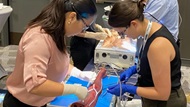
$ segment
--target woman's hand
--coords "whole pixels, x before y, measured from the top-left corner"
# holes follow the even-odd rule
[[[85,87],[79,85],[65,84],[64,85],[64,89],[62,95],[72,94],[76,94],[80,100],[81,100],[85,99],[88,93],[88,89]]]

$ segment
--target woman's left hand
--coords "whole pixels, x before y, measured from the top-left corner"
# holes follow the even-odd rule
[[[89,71],[82,71],[75,67],[73,67],[73,69],[71,71],[70,75],[78,78],[82,80],[90,82],[92,84],[96,78],[97,74],[95,72]]]
[[[80,78],[83,80],[90,82],[92,85],[93,83],[96,78],[97,74],[95,72],[89,71],[84,71],[80,73]]]

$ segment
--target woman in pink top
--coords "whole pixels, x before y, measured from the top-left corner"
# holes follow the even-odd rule
[[[50,4],[45,7],[39,15],[29,23],[27,29],[23,35],[20,41],[16,61],[15,69],[9,77],[6,84],[8,89],[8,91],[4,99],[3,107],[41,107],[45,107],[47,103],[53,100],[57,96],[68,94],[76,94],[79,99],[84,99],[88,92],[86,87],[79,86],[66,84],[62,83],[66,76],[70,74],[85,80],[88,80],[89,78],[82,75],[81,71],[74,67],[69,64],[70,59],[67,51],[64,38],[79,34],[89,28],[96,18],[97,11],[94,2],[90,0],[53,0]]]

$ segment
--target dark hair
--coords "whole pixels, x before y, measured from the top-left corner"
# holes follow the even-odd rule
[[[73,11],[74,13],[77,9],[77,11],[82,17],[83,18],[88,18],[91,16],[95,15],[97,12],[96,7],[93,1],[91,0],[52,0],[52,2],[44,8],[38,16],[32,20],[31,21],[27,26],[33,28],[31,27],[41,26],[41,30],[42,29],[48,34],[52,37],[56,44],[56,45],[61,52],[65,53],[66,48],[64,35],[65,35],[64,27],[65,23],[65,13]],[[77,15],[77,19],[80,20],[80,18],[78,14]],[[74,11],[72,6],[74,6],[76,10],[75,9]]]
[[[140,19],[138,20],[142,21],[144,20],[144,16],[143,13],[145,4],[143,0],[123,0],[125,1],[121,1],[114,4],[109,14],[109,17],[108,22],[110,26],[115,27],[126,27],[130,26],[130,22],[135,19]]]

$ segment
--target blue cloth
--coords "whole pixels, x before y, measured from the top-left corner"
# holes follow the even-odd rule
[[[111,102],[112,98],[113,95],[109,93],[107,93],[107,89],[110,85],[117,84],[118,80],[119,79],[115,76],[109,76],[111,77],[106,77],[102,79],[103,87],[102,92],[98,98],[98,100],[95,107],[109,107]],[[50,105],[61,106],[67,107],[71,104],[80,100],[78,98],[76,95],[72,94],[70,95],[65,95],[56,97],[51,103],[50,101]],[[88,82],[80,80],[81,79],[76,78],[71,76],[66,83],[69,84],[82,84],[82,86],[86,86],[86,87],[88,86]]]
[[[179,30],[179,8],[178,1],[176,0],[148,0],[148,2],[144,10],[145,14],[144,14],[146,18],[152,21],[156,21],[157,22],[155,19],[148,14],[146,13],[149,13],[155,17],[157,19],[164,25],[165,25],[170,32],[171,32],[174,37],[174,38],[177,42]]]

